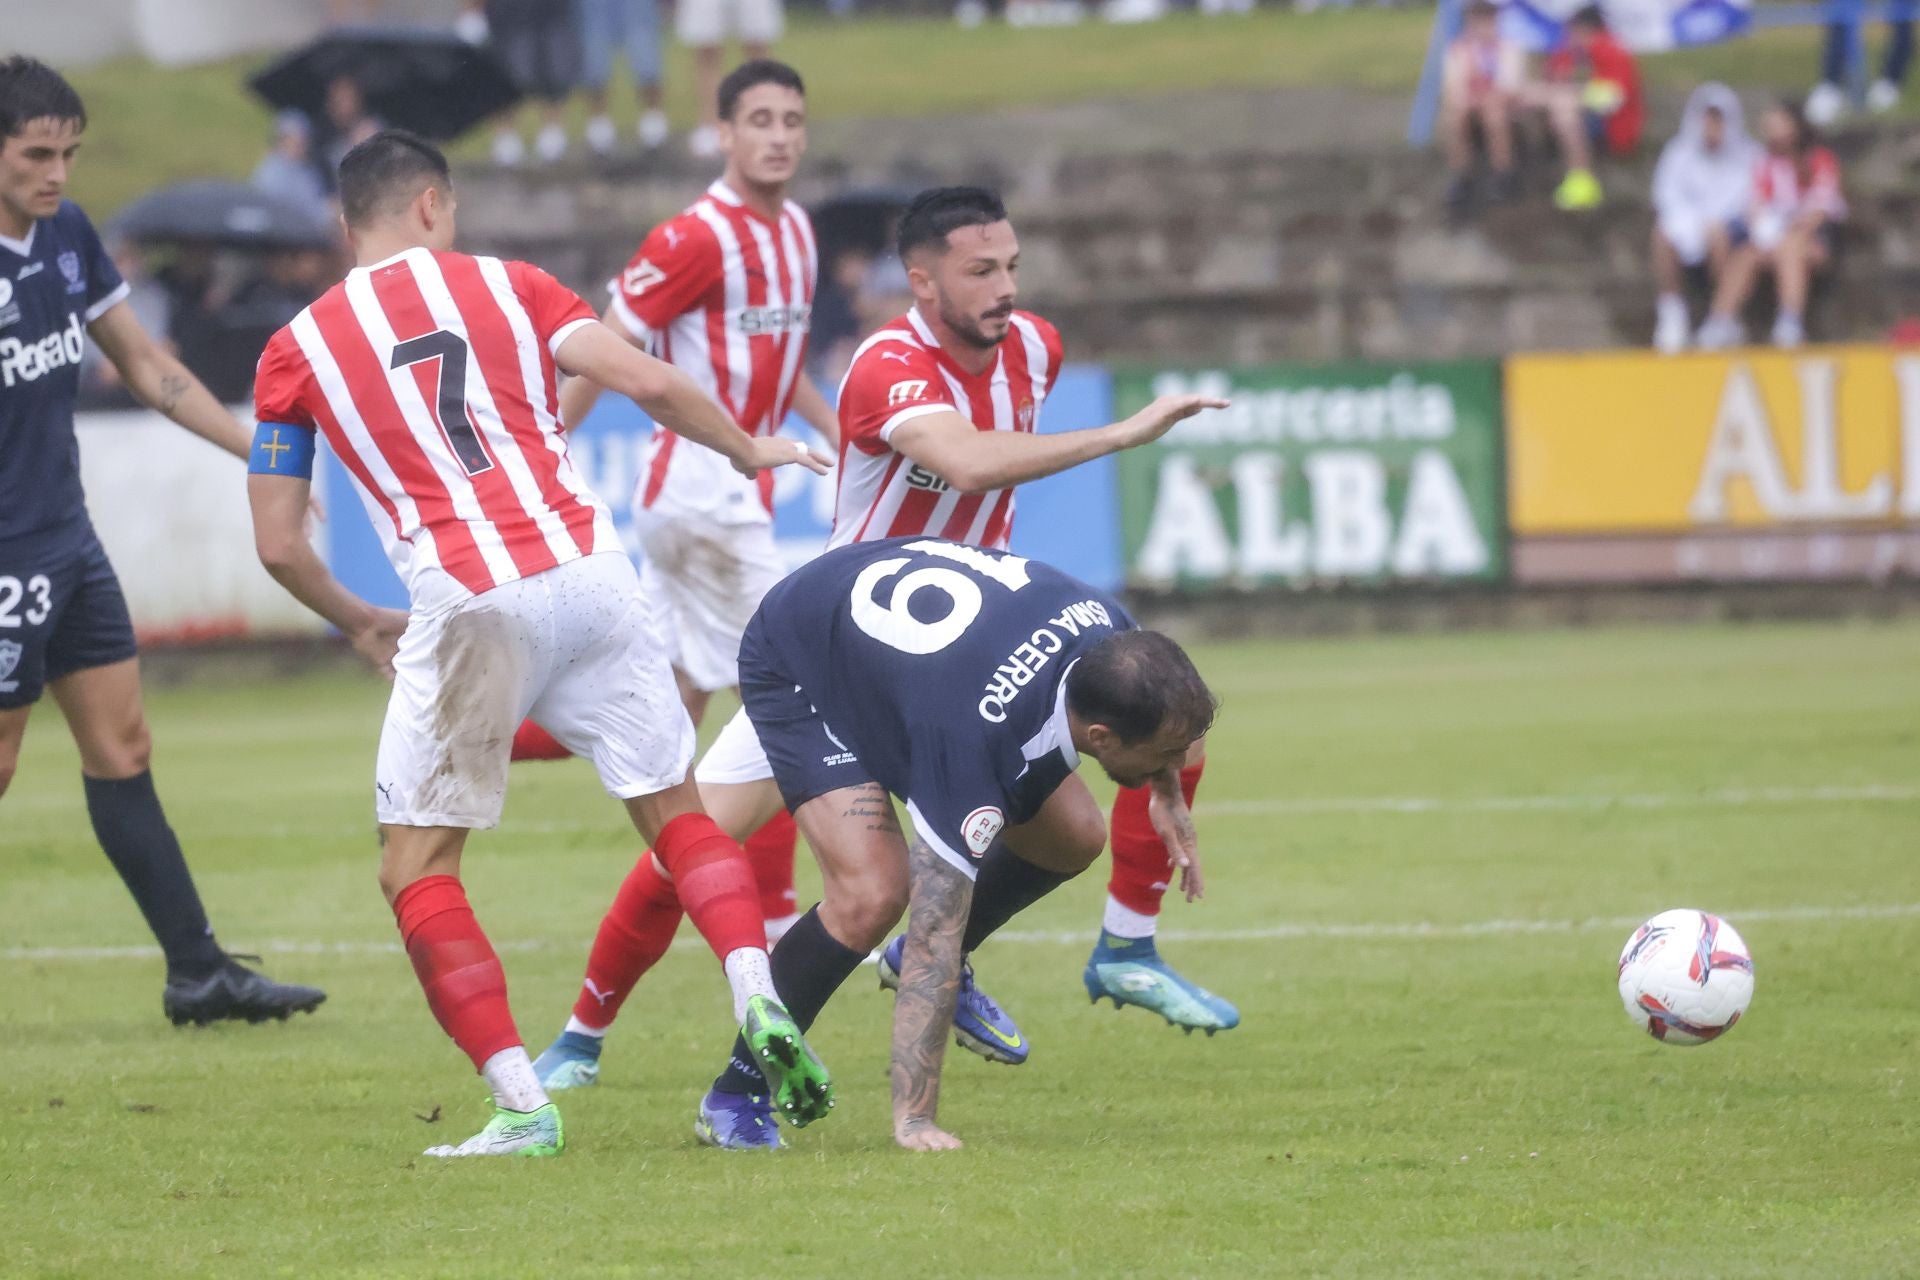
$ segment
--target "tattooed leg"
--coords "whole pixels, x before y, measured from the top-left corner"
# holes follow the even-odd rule
[[[910,1150],[944,1150],[962,1146],[959,1139],[939,1128],[936,1122],[941,1066],[955,1010],[962,960],[961,943],[972,894],[972,880],[916,837],[909,851],[911,913],[894,1016],[891,1074],[896,1143]]]

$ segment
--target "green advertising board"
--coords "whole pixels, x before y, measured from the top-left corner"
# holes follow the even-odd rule
[[[1265,366],[1218,370],[1123,368],[1115,371],[1115,408],[1122,417],[1164,395],[1204,392],[1230,399],[1232,407],[1189,418],[1156,443],[1118,455],[1124,551],[1128,584],[1152,590],[1497,580],[1506,569],[1500,371],[1496,361],[1388,365]]]

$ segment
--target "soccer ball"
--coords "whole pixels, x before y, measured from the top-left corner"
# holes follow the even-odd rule
[[[1658,914],[1639,927],[1628,940],[1619,958],[1618,989],[1629,1017],[1654,1038],[1668,1044],[1695,1046],[1717,1038],[1739,1020],[1750,1004],[1754,986],[1753,963],[1745,943],[1730,924],[1714,915],[1691,909],[1674,909]]]

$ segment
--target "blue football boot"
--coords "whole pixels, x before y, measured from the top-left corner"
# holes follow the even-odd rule
[[[1109,997],[1117,1009],[1130,1003],[1159,1014],[1171,1025],[1182,1027],[1188,1034],[1201,1029],[1209,1035],[1238,1026],[1240,1014],[1232,1004],[1182,977],[1158,955],[1153,937],[1134,939],[1118,937],[1103,930],[1083,973],[1083,981],[1093,1003]]]
[[[991,1061],[1009,1065],[1021,1065],[1028,1059],[1030,1047],[1014,1020],[999,1007],[996,1002],[976,985],[971,964],[963,964],[960,989],[954,1016],[954,1028],[957,1044]],[[904,935],[892,940],[881,953],[877,964],[880,985],[883,989],[898,991],[905,940]]]
[[[731,1150],[778,1150],[786,1145],[780,1133],[772,1104],[768,1096],[725,1093],[715,1089],[703,1096],[694,1128],[695,1135],[704,1145]]]
[[[557,1039],[534,1060],[533,1067],[542,1086],[549,1093],[590,1086],[597,1083],[600,1055],[604,1042],[602,1038],[565,1030]]]

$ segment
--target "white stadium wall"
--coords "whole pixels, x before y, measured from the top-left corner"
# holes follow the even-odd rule
[[[145,641],[177,641],[227,636],[310,635],[322,633],[326,625],[288,596],[259,565],[254,551],[243,464],[150,411],[82,413],[76,418],[84,483],[91,517],[118,574],[137,630]]]
[[[165,65],[184,65],[258,51],[288,48],[311,38],[325,26],[325,0],[66,0],[58,4],[40,0],[0,0],[0,52],[25,52],[65,67],[81,66],[115,57],[139,55]],[[450,25],[459,10],[459,0],[383,0],[382,21]]]

